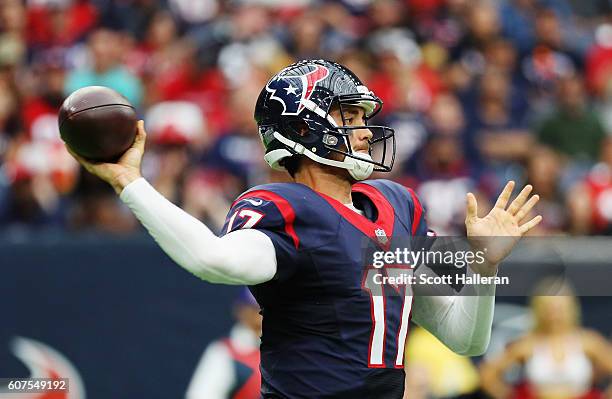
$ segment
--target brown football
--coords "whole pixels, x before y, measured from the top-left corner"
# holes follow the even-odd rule
[[[96,161],[116,161],[133,144],[137,129],[137,116],[134,108],[127,99],[112,89],[101,86],[88,86],[75,91],[65,99],[60,109],[58,121],[61,138],[75,152],[85,158]]]

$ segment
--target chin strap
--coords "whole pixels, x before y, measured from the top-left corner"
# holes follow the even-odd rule
[[[319,156],[305,147],[301,144],[287,138],[277,132],[273,132],[274,137],[282,143],[289,147],[298,154],[303,155],[316,162],[335,167],[346,169],[353,178],[357,180],[365,180],[372,174],[374,167],[371,156],[369,154],[361,153],[355,153],[353,156],[364,159],[362,160],[348,156],[342,161],[333,160]]]
[[[366,161],[372,161],[370,154],[360,153],[353,154],[365,160],[356,159],[351,157],[345,156],[345,162],[353,163],[353,168],[348,170],[350,175],[357,180],[364,180],[370,177],[374,169],[374,165],[370,162]]]

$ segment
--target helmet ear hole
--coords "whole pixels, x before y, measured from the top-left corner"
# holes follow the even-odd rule
[[[284,131],[288,133],[291,139],[304,145],[310,146],[315,143],[319,140],[319,135],[314,132],[306,120],[299,118],[292,118],[284,123]]]
[[[307,135],[308,134],[310,130],[307,123],[303,120],[299,119],[298,119],[291,121],[288,125],[288,126],[295,135],[299,137],[303,137]]]

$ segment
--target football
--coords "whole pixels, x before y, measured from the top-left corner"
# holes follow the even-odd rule
[[[115,161],[133,144],[137,130],[137,116],[134,108],[125,97],[110,88],[101,86],[88,86],[75,91],[66,98],[60,109],[58,120],[61,137],[71,150],[79,155],[90,160],[110,162]]]

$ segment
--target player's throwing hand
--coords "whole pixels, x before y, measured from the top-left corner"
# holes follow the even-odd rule
[[[526,185],[516,198],[507,206],[515,185],[515,181],[509,181],[498,198],[492,210],[484,218],[479,218],[477,214],[477,202],[475,196],[471,193],[467,193],[467,207],[465,224],[468,236],[472,245],[478,250],[483,250],[488,264],[485,268],[477,271],[483,274],[492,275],[497,272],[497,265],[509,254],[520,238],[541,222],[542,216],[538,215],[527,221],[523,221],[539,200],[539,195],[529,196],[532,190],[532,185]]]
[[[140,168],[145,146],[146,137],[146,133],[144,129],[144,121],[139,120],[137,124],[137,134],[132,147],[127,150],[116,163],[91,162],[75,153],[67,146],[66,147],[72,156],[89,172],[97,176],[111,185],[118,194],[131,182],[141,177]]]

